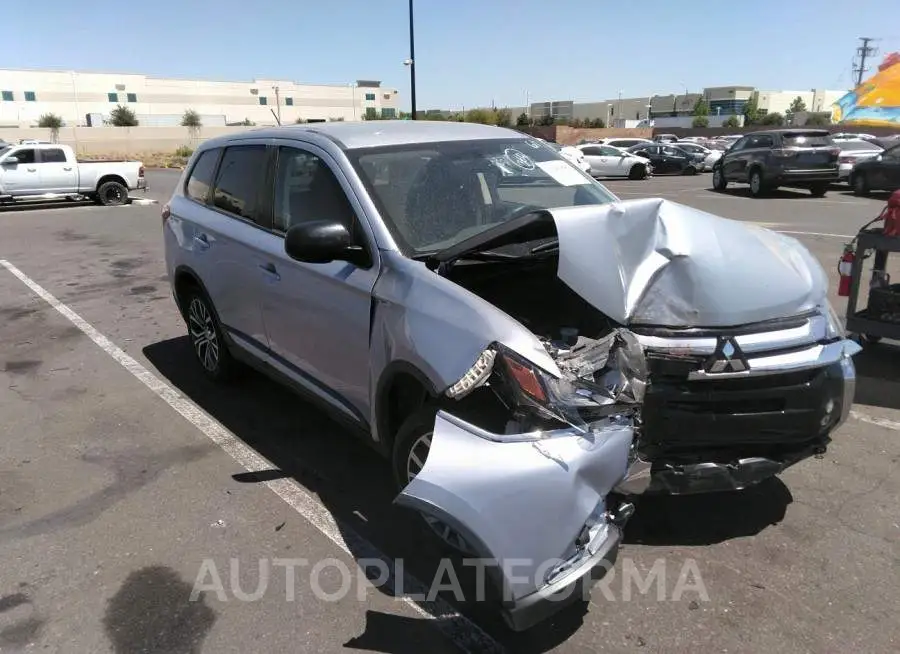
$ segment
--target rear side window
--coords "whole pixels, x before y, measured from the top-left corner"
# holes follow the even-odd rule
[[[605,154],[601,148],[596,146],[592,147],[586,147],[581,149],[584,154],[590,156],[601,156]]]
[[[205,203],[209,195],[209,191],[212,185],[216,162],[220,151],[217,149],[212,149],[204,152],[200,155],[191,172],[186,187],[186,192],[187,196],[199,202]]]
[[[45,163],[65,163],[66,159],[64,151],[59,148],[53,148],[51,149],[47,149],[41,150],[41,161]]]
[[[783,134],[783,139],[785,147],[816,147],[829,146],[833,144],[830,134],[825,134],[813,132],[791,132]]]
[[[260,196],[265,180],[267,164],[267,151],[264,145],[233,146],[226,148],[217,174],[213,196],[213,203],[216,208],[255,222],[260,222]]]

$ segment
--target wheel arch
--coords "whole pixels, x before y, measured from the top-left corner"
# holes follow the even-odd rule
[[[391,453],[397,432],[405,419],[427,403],[438,399],[438,393],[425,373],[408,361],[395,361],[388,364],[383,371],[377,383],[375,395],[373,422],[377,430],[378,444],[387,454]]]
[[[115,174],[106,174],[99,178],[96,185],[95,189],[98,193],[102,185],[108,182],[117,182],[123,185],[128,190],[128,184],[126,180],[121,175]]]
[[[219,318],[211,299],[207,289],[194,270],[188,266],[184,265],[180,265],[175,270],[173,278],[173,290],[176,302],[180,312],[184,317],[186,309],[184,302],[184,294],[191,288],[198,288],[209,300],[210,307],[214,313],[217,321]]]

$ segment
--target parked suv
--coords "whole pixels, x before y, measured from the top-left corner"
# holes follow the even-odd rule
[[[826,300],[826,276],[813,257],[794,239],[659,199],[622,201],[540,141],[509,129],[460,123],[382,121],[269,128],[208,140],[196,150],[162,215],[167,272],[197,360],[210,379],[223,381],[244,362],[317,400],[389,458],[399,493],[396,502],[421,512],[435,533],[458,550],[501,563],[490,578],[503,593],[502,612],[513,628],[522,630],[554,612],[615,555],[634,494],[658,491],[676,493],[745,488],[825,448],[831,432],[847,417],[854,391],[853,343],[847,340]]]
[[[730,182],[749,183],[752,197],[761,197],[781,186],[809,189],[813,196],[820,197],[825,196],[830,184],[838,183],[840,149],[832,140],[828,131],[809,129],[782,129],[750,133],[738,139],[713,167],[713,187],[722,192]]]

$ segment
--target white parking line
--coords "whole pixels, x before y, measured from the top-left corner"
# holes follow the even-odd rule
[[[900,431],[900,422],[887,419],[870,416],[864,413],[853,410],[851,410],[850,415],[854,419],[881,427],[896,431]]]
[[[80,316],[8,261],[0,259],[0,264],[92,340],[95,344],[229,455],[249,472],[271,470],[275,466],[244,443],[217,421],[126,353]],[[359,556],[362,551],[367,558],[380,558],[392,571],[395,567],[390,559],[346,524],[334,517],[330,511],[293,480],[283,478],[264,482],[270,489],[337,546],[350,556]],[[439,598],[432,601],[402,597],[403,601],[424,617],[435,620],[437,628],[458,647],[468,652],[503,652],[504,648],[490,636]],[[404,591],[425,598],[429,588],[413,577],[404,573],[402,582]],[[353,544],[353,549],[347,545],[348,540]]]

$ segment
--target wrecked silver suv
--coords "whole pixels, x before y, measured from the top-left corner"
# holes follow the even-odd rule
[[[680,493],[744,488],[826,447],[831,433],[848,415],[854,389],[853,343],[847,340],[826,299],[826,276],[811,255],[794,239],[659,199],[621,201],[540,141],[510,130],[469,124],[382,121],[267,129],[207,141],[197,150],[163,215],[168,272],[198,360],[209,377],[221,379],[243,360],[319,400],[390,457],[399,492],[397,502],[421,512],[438,535],[461,551],[496,562],[493,579],[503,592],[503,613],[514,629],[526,628],[562,607],[590,579],[592,570],[614,559],[633,495],[649,491]]]

